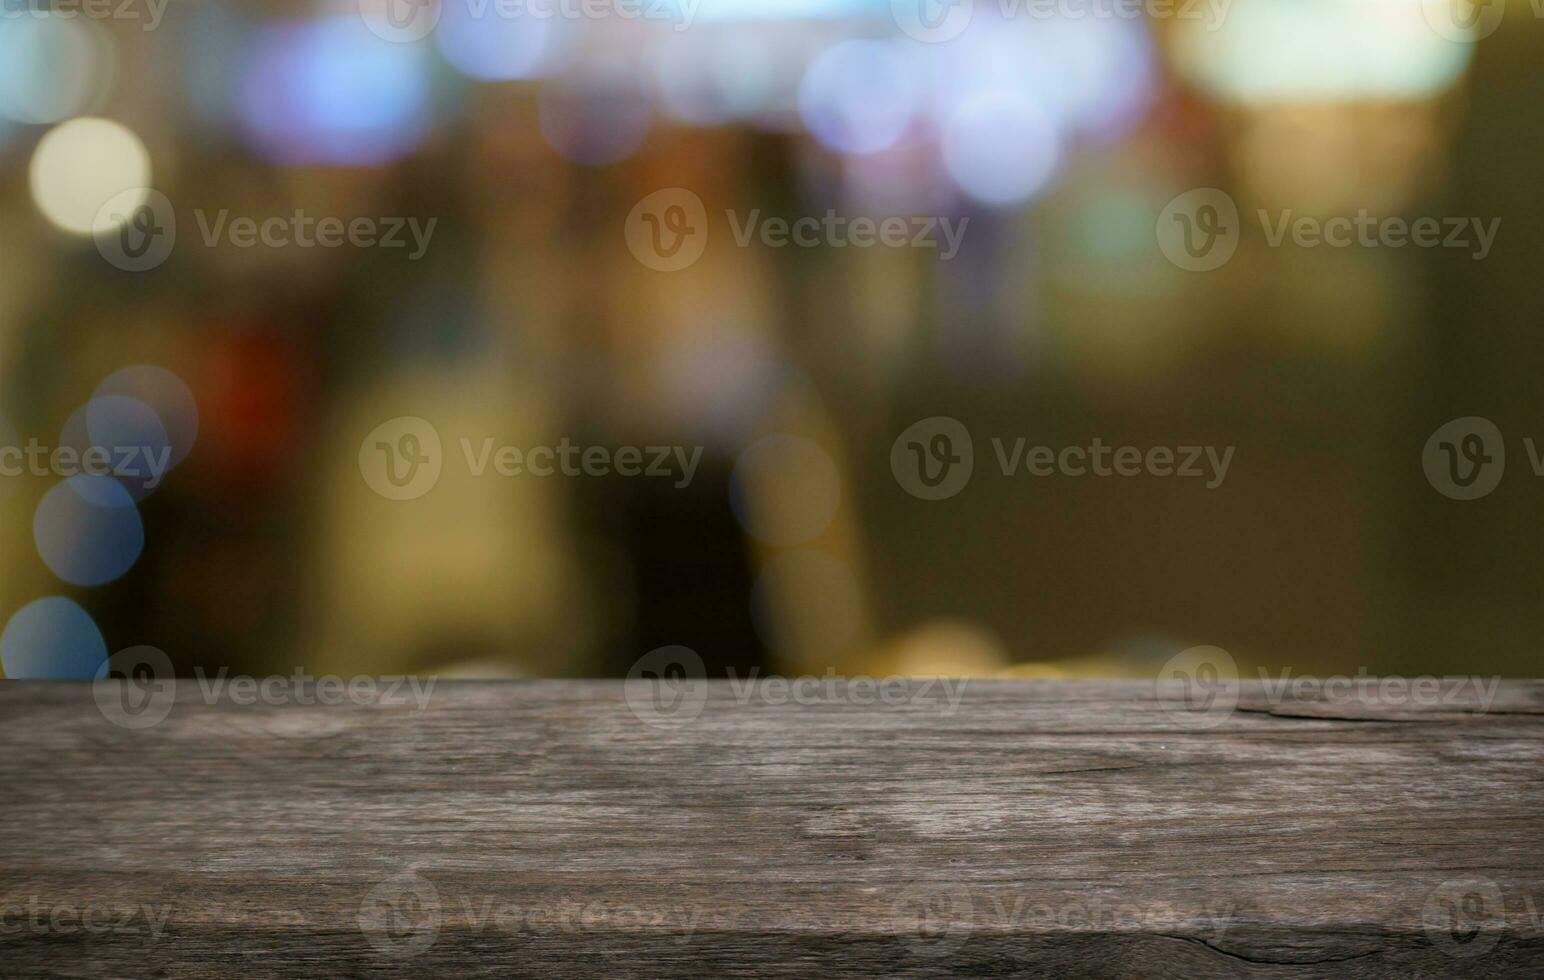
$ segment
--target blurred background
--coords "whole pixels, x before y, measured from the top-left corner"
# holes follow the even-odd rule
[[[0,446],[160,446],[173,466],[160,482],[29,470],[0,478],[0,660],[8,677],[90,676],[106,653],[145,643],[165,650],[181,670],[619,677],[650,648],[681,643],[719,671],[1146,677],[1180,648],[1224,646],[1244,669],[1539,674],[1544,548],[1531,537],[1544,496],[1519,440],[1544,437],[1541,252],[1544,34],[1528,2],[1471,9],[1467,0],[1235,0],[1208,5],[854,0],[531,0],[119,1],[100,7],[6,0],[0,31]],[[1002,476],[990,438],[1035,444],[1236,447],[1226,481]],[[1252,214],[1500,217],[1500,236],[1482,261],[1466,249],[1270,246]],[[473,476],[460,439],[499,446],[702,447],[692,482],[624,476]],[[740,245],[730,223],[828,214],[969,219],[956,255],[929,248]],[[1449,500],[1422,475],[1422,448],[1436,428],[1463,415],[1489,417],[1508,438],[1508,477],[1484,500]],[[425,249],[249,243],[203,233],[220,216],[436,220]],[[975,437],[976,473],[962,493],[935,503],[908,494],[891,473],[891,445],[910,424],[935,415],[957,418]],[[1160,212],[1181,193],[1222,188],[1246,218],[1232,261],[1204,274],[1169,262],[1154,235]],[[675,272],[653,269],[628,248],[628,216],[652,192],[683,187],[702,200],[711,229],[700,259]],[[427,420],[443,442],[443,473],[422,497],[390,500],[361,474],[372,431],[402,416]],[[174,250],[137,272],[100,247],[148,196],[162,194],[177,222]]]

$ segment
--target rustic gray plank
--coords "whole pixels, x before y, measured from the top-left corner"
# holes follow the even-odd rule
[[[875,695],[838,683],[783,702],[777,686],[711,683],[692,718],[631,711],[621,682],[437,683],[421,712],[411,702],[270,706],[209,699],[192,680],[179,681],[166,719],[137,731],[107,721],[86,684],[0,682],[0,977],[776,976],[1541,977],[1544,967],[1544,682],[1504,682],[1486,709],[1474,689],[1459,686],[1429,704],[1272,694],[1257,682],[1240,687],[1235,710],[1190,713],[1142,682],[973,682],[950,693],[918,681],[890,688],[895,704],[854,704]]]

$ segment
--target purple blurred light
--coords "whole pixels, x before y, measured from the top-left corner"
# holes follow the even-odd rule
[[[557,152],[573,162],[595,166],[615,163],[631,155],[642,144],[652,124],[653,107],[641,84],[631,78],[577,79],[546,83],[542,88],[539,99],[539,122],[542,133]]]
[[[871,153],[890,148],[906,132],[918,109],[919,87],[914,68],[894,45],[873,41],[844,41],[824,51],[809,65],[799,92],[800,112],[807,128],[823,145],[842,153]]]
[[[426,133],[429,104],[428,67],[420,46],[384,43],[357,17],[340,17],[306,22],[281,22],[264,28],[257,37],[241,86],[239,111],[245,135],[256,151],[281,164],[373,165],[388,162],[410,151]]]
[[[540,77],[550,60],[555,36],[555,20],[526,16],[510,16],[501,12],[499,6],[491,2],[476,9],[472,3],[455,2],[443,4],[441,17],[435,31],[435,43],[448,62],[465,75],[482,80],[500,81]]]
[[[1026,94],[1002,91],[981,95],[959,106],[945,124],[942,145],[945,164],[956,184],[971,197],[991,206],[1006,207],[1024,203],[1041,190],[1053,176],[1060,158],[1059,138],[1054,124],[1036,102]]]

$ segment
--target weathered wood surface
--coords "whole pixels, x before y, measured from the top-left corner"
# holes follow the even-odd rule
[[[672,729],[643,723],[625,704],[621,682],[438,683],[422,713],[407,705],[273,707],[207,703],[186,679],[166,720],[140,732],[107,723],[84,684],[0,682],[0,977],[1041,976],[1207,977],[1544,976],[1544,683],[1506,682],[1486,713],[1472,699],[1424,708],[1267,699],[1258,684],[1244,686],[1238,709],[1208,728],[1163,707],[1149,683],[970,682],[955,710],[925,702],[914,682],[901,705],[855,705],[848,689],[798,705],[713,684],[699,717]]]

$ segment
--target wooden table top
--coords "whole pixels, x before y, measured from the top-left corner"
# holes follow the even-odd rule
[[[617,681],[379,685],[371,689],[227,686],[219,692],[188,678],[125,710],[116,684],[0,682],[0,976],[7,977],[1028,976],[1224,977],[1544,976],[1544,682],[1444,681],[1429,690],[1286,691],[1246,682],[1221,705],[1182,704],[1151,682],[842,682],[816,677],[799,684],[716,682],[664,693]]]

